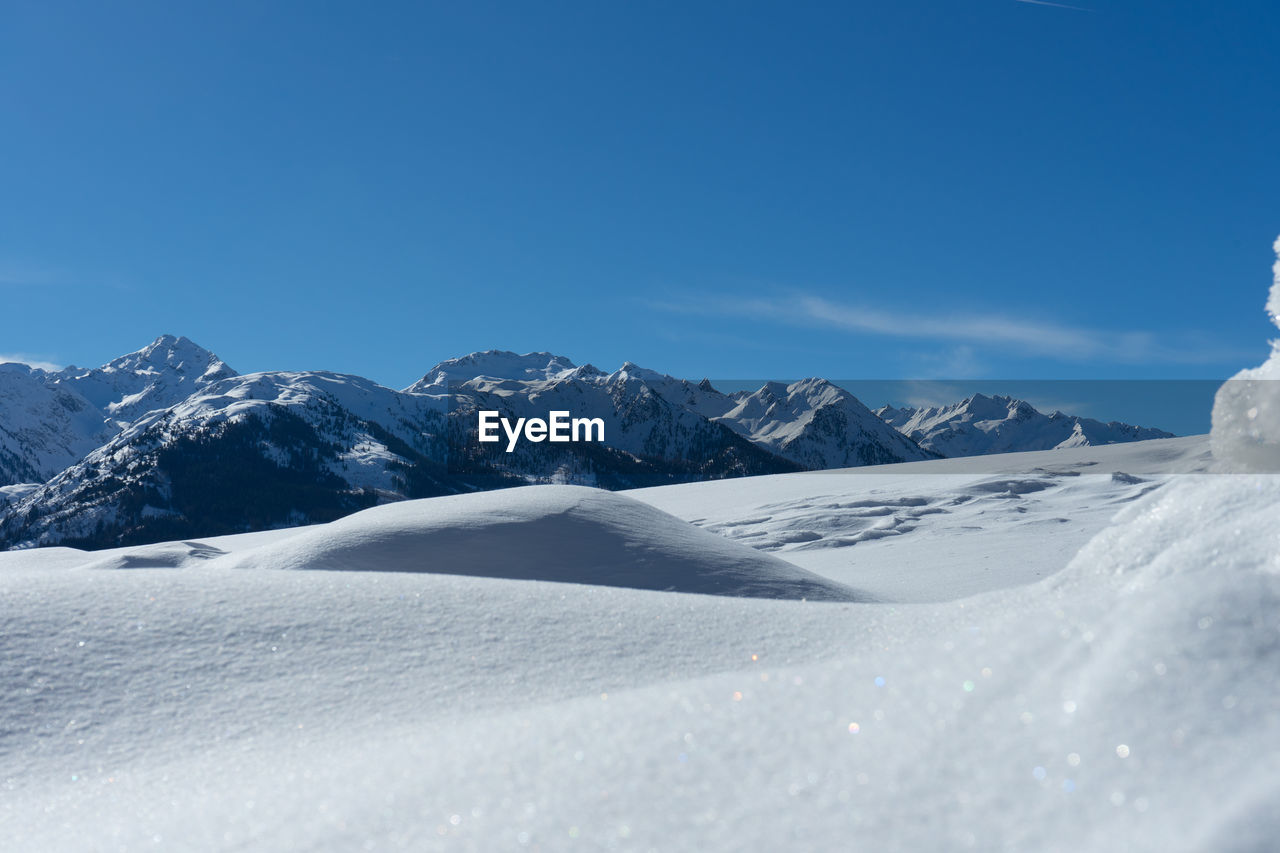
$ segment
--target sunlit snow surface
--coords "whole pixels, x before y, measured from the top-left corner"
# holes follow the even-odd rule
[[[1021,455],[993,462],[950,460],[847,474],[789,475],[630,493],[685,522],[628,497],[556,486],[392,505],[332,525],[91,554],[63,548],[1,555],[0,848],[14,851],[560,849],[678,850],[881,849],[1265,850],[1278,832],[1280,712],[1275,683],[1280,671],[1280,481],[1268,476],[1179,473],[1207,467],[1205,438]],[[879,600],[872,603],[799,601],[626,588],[626,573],[657,565],[668,574],[659,586],[687,590],[724,576],[784,594],[818,573]],[[507,577],[467,577],[480,564],[512,567]],[[682,562],[672,562],[662,542],[678,542]]]
[[[752,479],[749,486],[737,480],[638,490],[630,494],[727,538],[765,550],[818,573],[855,586],[880,600],[900,602],[944,601],[1004,587],[1030,583],[1054,573],[1125,505],[1156,489],[1174,475],[1206,472],[1212,465],[1205,436],[1099,447],[964,458]]]

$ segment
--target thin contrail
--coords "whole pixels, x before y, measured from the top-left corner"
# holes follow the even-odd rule
[[[1047,6],[1072,10],[1079,11],[1094,11],[1094,10],[1083,7],[1054,2],[1050,2],[1050,0],[1015,0],[1015,2],[1027,3],[1037,5]]]

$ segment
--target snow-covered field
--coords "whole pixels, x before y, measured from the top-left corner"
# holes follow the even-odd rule
[[[1268,475],[1210,474],[1204,437],[1119,446],[687,485],[620,494],[552,486],[388,505],[324,526],[97,553],[55,549],[0,554],[4,657],[0,658],[0,838],[14,851],[513,849],[725,850],[828,849],[1267,849],[1280,827],[1279,744],[1280,479]]]
[[[1127,503],[1146,495],[1172,476],[1207,471],[1211,461],[1205,435],[1101,447],[951,459],[803,474],[721,481],[634,491],[630,494],[709,530],[776,555],[819,574],[855,586],[877,600],[889,602],[938,602],[1035,581],[1056,572]]]

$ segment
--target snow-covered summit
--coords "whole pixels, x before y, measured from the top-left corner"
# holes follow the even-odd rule
[[[167,372],[199,377],[211,382],[235,373],[215,354],[183,336],[164,334],[142,349],[114,359],[100,368],[102,373],[129,373],[145,375],[157,375]]]
[[[153,541],[160,531],[179,536],[239,531],[327,521],[378,502],[456,491],[445,478],[445,405],[442,395],[405,394],[356,376],[316,371],[237,374],[203,387],[170,407],[148,412],[35,490],[24,494],[0,514],[0,537],[12,545],[42,545],[70,541],[96,546],[109,543]]]
[[[70,367],[49,376],[54,385],[75,390],[119,425],[123,426],[145,412],[173,405],[202,387],[237,374],[215,354],[186,338],[165,334],[139,350],[114,359],[99,367],[90,369]]]
[[[163,335],[142,349],[115,359],[97,368],[70,367],[52,372],[14,364],[0,365],[0,483],[46,480],[103,444],[144,413],[172,406],[212,383],[237,375],[220,358],[186,338]]]
[[[441,392],[450,382],[459,383],[480,378],[495,380],[532,381],[557,379],[574,371],[577,366],[567,358],[547,352],[534,352],[522,354],[503,350],[486,350],[443,361],[434,366],[419,380],[405,390],[409,393]]]
[[[921,460],[932,456],[913,441],[882,421],[851,393],[823,379],[809,378],[788,384],[769,382],[753,393],[739,392],[733,396],[734,406],[715,419],[776,453],[811,469],[825,469]]]
[[[608,380],[613,382],[633,379],[648,383],[665,384],[672,381],[679,381],[670,376],[651,369],[642,367],[630,361],[625,361],[619,369],[608,375]]]

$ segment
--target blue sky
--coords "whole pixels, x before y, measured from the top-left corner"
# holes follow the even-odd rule
[[[1026,0],[885,0],[873,3],[343,3],[335,2],[85,3],[9,0],[0,16],[0,353],[60,364],[95,365],[167,333],[188,335],[242,370],[322,368],[358,373],[401,388],[439,360],[479,349],[550,350],[609,369],[626,360],[689,377],[1202,379],[1226,376],[1265,357],[1270,327],[1262,310],[1280,218],[1280,5],[1272,1],[1079,0],[1084,10]]]

